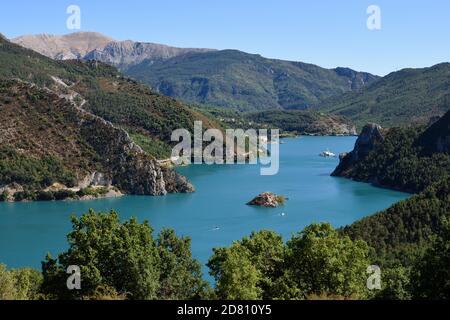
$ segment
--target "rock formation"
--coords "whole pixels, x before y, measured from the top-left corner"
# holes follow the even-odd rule
[[[255,197],[254,199],[247,203],[247,205],[261,206],[266,207],[276,207],[284,203],[286,199],[285,197],[280,195],[276,195],[270,192],[264,192]]]
[[[94,32],[77,32],[61,36],[48,34],[28,35],[22,36],[11,40],[12,42],[33,50],[51,58],[60,60],[75,59],[83,58],[86,54],[96,49],[102,48],[114,40],[101,34]]]
[[[353,151],[348,153],[344,153],[340,154],[340,162],[339,164],[332,174],[332,176],[346,176],[353,167],[355,163],[364,158],[365,158],[374,147],[376,143],[384,141],[384,139],[381,126],[373,123],[365,125],[355,144]]]

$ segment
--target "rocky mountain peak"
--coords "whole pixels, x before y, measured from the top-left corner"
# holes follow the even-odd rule
[[[135,42],[129,40],[124,41],[119,41],[111,42],[102,48],[99,48],[90,52],[82,58],[86,60],[97,60],[111,64],[122,69],[125,69],[134,65],[136,65],[144,61],[152,62],[158,60],[165,60],[189,53],[198,53],[212,51],[212,49],[192,48],[179,48],[155,43]]]
[[[151,61],[168,59],[188,53],[198,53],[212,51],[212,49],[192,48],[178,48],[160,44],[140,42],[135,42],[130,40],[118,41],[97,32],[76,32],[65,35],[56,35],[46,34],[26,35],[12,39],[11,41],[17,44],[42,54],[53,59],[60,60],[76,59],[91,60],[97,60],[111,64],[122,69],[141,63],[145,60]]]
[[[76,32],[65,35],[54,35],[48,34],[26,35],[12,39],[11,41],[26,48],[31,49],[51,58],[60,60],[77,59],[84,57],[88,52],[103,47],[114,40],[113,39],[96,32]]]
[[[423,154],[429,155],[435,152],[441,152],[450,154],[450,110],[427,129],[421,136],[415,144],[419,146],[423,149]]]

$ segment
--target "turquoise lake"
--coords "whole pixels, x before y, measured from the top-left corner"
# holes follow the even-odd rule
[[[256,230],[269,229],[281,233],[286,239],[310,223],[327,221],[337,228],[388,207],[395,202],[407,198],[408,194],[374,187],[369,184],[329,176],[338,163],[338,158],[322,158],[317,155],[327,148],[336,153],[352,150],[356,137],[303,137],[283,140],[287,143],[280,145],[280,169],[278,174],[273,176],[260,176],[258,165],[227,165],[220,166],[194,165],[177,169],[187,176],[196,187],[196,192],[192,194],[173,194],[163,197],[135,196],[87,201],[73,201],[18,203],[0,203],[0,263],[4,263],[9,267],[21,267],[28,266],[40,268],[40,263],[48,251],[54,256],[67,247],[66,235],[71,229],[69,217],[73,214],[79,215],[92,208],[98,211],[116,210],[123,220],[135,215],[139,221],[148,220],[156,232],[164,227],[175,229],[178,235],[192,237],[192,252],[204,265],[211,255],[213,247],[226,246]],[[290,198],[283,207],[276,208],[258,208],[245,205],[250,200],[262,191],[270,191]]]

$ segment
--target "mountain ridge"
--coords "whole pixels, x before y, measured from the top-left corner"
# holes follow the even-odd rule
[[[450,63],[444,62],[430,67],[422,68],[409,68],[393,72],[380,79],[374,83],[361,89],[357,92],[349,92],[339,96],[332,97],[312,107],[319,111],[332,113],[344,116],[352,120],[360,127],[369,122],[376,122],[385,127],[389,127],[401,124],[427,124],[431,118],[444,115],[450,108]]]
[[[265,58],[257,54],[250,54],[237,50],[228,49],[198,54],[192,53],[153,63],[145,61],[132,67],[126,71],[127,74],[151,86],[163,94],[190,102],[229,108],[233,108],[243,111],[270,109],[304,109],[328,97],[341,94],[350,90],[355,90],[361,86],[376,81],[378,77],[365,73],[359,73],[355,71],[349,76],[341,73],[339,69],[325,69],[315,65],[306,63]]]
[[[378,186],[386,187],[402,191],[414,193],[421,192],[437,181],[450,178],[450,110],[437,121],[427,127],[425,126],[396,127],[388,129],[383,129],[377,124],[368,124],[364,127],[355,144],[352,152],[340,154],[340,162],[331,176],[345,177],[359,181],[370,182]]]
[[[128,41],[105,41],[104,46],[98,46],[83,55],[79,52],[63,54],[49,51],[28,39],[16,39],[15,41],[28,48],[33,49],[54,59],[71,58],[86,60],[95,59],[118,67],[127,75],[144,82],[162,94],[188,102],[231,108],[248,111],[266,109],[303,109],[331,96],[358,89],[378,79],[378,76],[345,68],[327,69],[311,64],[299,62],[265,58],[260,55],[247,53],[237,50],[220,50],[196,48],[179,48],[150,43]],[[81,39],[84,34],[77,34]]]
[[[20,36],[9,40],[12,42],[37,52],[53,59],[60,60],[78,59],[85,60],[97,60],[108,63],[124,71],[130,66],[145,60],[166,59],[191,52],[203,52],[212,51],[215,49],[197,48],[182,48],[161,44],[128,40],[118,41],[114,39],[97,32],[75,32],[63,35],[41,34]]]
[[[98,48],[100,48],[115,40],[102,34],[95,32],[77,32],[64,35],[54,35],[45,33],[34,35],[24,35],[10,40],[12,42],[40,53],[53,59],[61,60],[76,59],[80,59],[88,53]]]
[[[182,125],[188,127],[197,119],[203,119],[206,127],[216,125],[213,121],[189,109],[180,103],[151,91],[146,87],[122,76],[115,68],[96,61],[84,62],[75,60],[65,61],[56,61],[0,38],[0,101],[1,115],[0,136],[2,143],[0,154],[0,200],[48,200],[86,196],[84,189],[88,189],[90,194],[98,195],[97,187],[108,188],[105,192],[113,191],[111,187],[130,194],[164,195],[168,192],[193,192],[193,186],[183,177],[171,169],[162,166],[157,162],[153,151],[145,151],[127,131],[133,130],[138,131],[143,139],[155,148],[162,144],[169,146],[168,133]],[[104,105],[109,113],[105,114]]]

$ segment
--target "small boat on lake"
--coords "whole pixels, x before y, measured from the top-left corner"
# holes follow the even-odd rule
[[[324,157],[336,157],[336,154],[335,154],[328,149],[319,154],[319,156]]]

